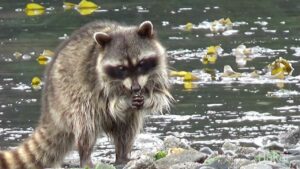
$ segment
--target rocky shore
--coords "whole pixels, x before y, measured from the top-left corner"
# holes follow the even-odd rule
[[[145,146],[138,151],[135,152],[134,156],[137,159],[132,160],[125,165],[117,166],[106,164],[99,164],[95,167],[98,169],[122,169],[120,168],[129,169],[300,169],[300,129],[296,129],[285,133],[277,137],[264,137],[261,145],[254,144],[244,144],[244,145],[227,141],[217,150],[213,150],[208,147],[203,147],[198,150],[191,147],[185,140],[177,138],[173,136],[167,136],[164,140],[156,141],[154,145],[150,147]]]

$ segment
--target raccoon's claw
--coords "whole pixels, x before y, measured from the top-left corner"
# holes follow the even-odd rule
[[[132,99],[132,107],[136,109],[139,109],[143,106],[144,102],[144,97],[141,95],[134,95]]]

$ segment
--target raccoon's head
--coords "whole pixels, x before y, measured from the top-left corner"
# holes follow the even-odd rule
[[[152,23],[150,21],[146,21],[138,26],[117,26],[113,28],[108,28],[101,32],[96,32],[94,35],[94,40],[102,47],[97,62],[97,70],[100,82],[106,96],[116,95],[119,96],[130,96],[134,93],[141,92],[141,94],[150,96],[156,90],[167,90],[168,86],[166,55],[165,49],[161,45],[155,37]]]

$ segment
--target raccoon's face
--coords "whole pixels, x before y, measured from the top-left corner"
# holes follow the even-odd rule
[[[147,86],[158,78],[161,78],[162,74],[165,74],[166,65],[165,60],[165,50],[154,37],[153,26],[151,22],[147,21],[142,23],[139,27],[120,27],[116,30],[107,33],[101,32],[94,33],[94,38],[98,44],[100,44],[103,50],[101,55],[98,59],[97,68],[98,72],[102,75],[101,79],[112,89],[114,89],[122,94],[130,94],[134,93],[147,92]]]

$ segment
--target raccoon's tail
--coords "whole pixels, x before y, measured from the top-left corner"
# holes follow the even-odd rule
[[[17,148],[15,150],[9,151],[0,152],[0,169],[41,169],[54,166],[60,163],[68,152],[73,148],[74,138],[73,134],[54,130],[52,125],[52,128],[46,127],[38,127],[32,135],[22,144]]]

